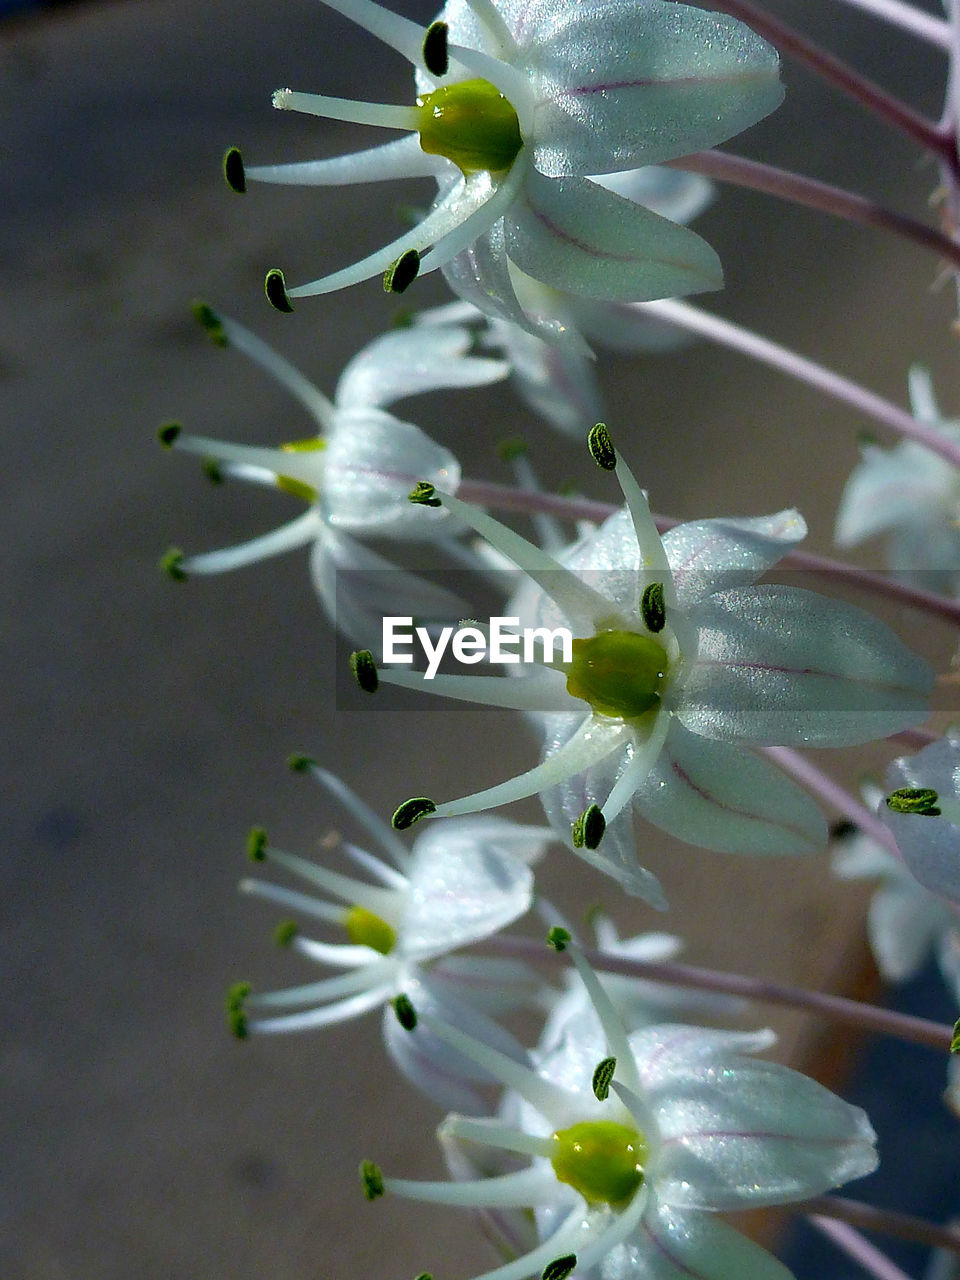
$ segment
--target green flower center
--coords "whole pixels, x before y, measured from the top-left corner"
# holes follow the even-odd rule
[[[421,122],[419,132],[421,148],[428,153],[441,155],[454,162],[465,175],[484,171],[501,172],[509,169],[523,145],[517,114],[513,106],[493,84],[483,79],[474,79],[439,88],[416,99]]]
[[[607,630],[586,639],[573,639],[573,660],[567,671],[567,690],[572,696],[587,701],[596,712],[606,716],[627,720],[641,716],[659,701],[661,688],[668,668],[667,654],[661,644],[649,636],[627,631]]]
[[[625,1125],[609,1121],[579,1123],[554,1133],[552,1137],[557,1149],[551,1161],[557,1179],[573,1187],[591,1204],[624,1205],[631,1199],[643,1181],[643,1167],[650,1151],[642,1133]]]
[[[383,955],[388,955],[396,944],[396,932],[389,923],[371,911],[359,905],[354,905],[345,913],[344,926],[349,937],[353,943],[367,946]]]

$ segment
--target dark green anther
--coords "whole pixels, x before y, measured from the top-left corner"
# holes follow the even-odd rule
[[[547,945],[557,952],[562,953],[570,942],[571,938],[569,931],[560,926],[554,926],[549,931],[547,937]]]
[[[376,664],[372,654],[369,650],[360,650],[352,653],[350,657],[350,668],[356,682],[361,690],[370,694],[374,693],[378,690],[379,681]]]
[[[960,1019],[958,1019],[954,1026],[949,1050],[951,1054],[960,1054]]]
[[[614,1076],[616,1065],[616,1057],[609,1057],[604,1059],[597,1065],[592,1078],[592,1087],[594,1094],[598,1100],[605,1101],[609,1096],[611,1082]]]
[[[250,829],[247,839],[247,855],[250,861],[257,862],[265,861],[267,857],[266,851],[268,843],[267,833],[264,828],[256,826]]]
[[[406,830],[423,818],[431,815],[436,812],[437,805],[427,797],[414,797],[402,803],[395,811],[392,818],[392,825],[395,830]]]
[[[228,989],[225,1004],[228,1024],[235,1037],[239,1039],[245,1039],[248,1033],[248,1026],[245,1006],[245,1002],[251,991],[251,985],[247,982],[239,982],[234,984]]]
[[[236,147],[231,147],[226,150],[223,159],[223,171],[226,182],[235,193],[242,194],[246,192],[245,169],[240,149]]]
[[[359,1174],[364,1193],[367,1200],[372,1201],[383,1195],[385,1190],[382,1173],[378,1165],[371,1161],[365,1160],[360,1164]]]
[[[666,620],[666,614],[664,596],[664,586],[662,582],[656,582],[647,586],[642,594],[640,606],[640,610],[643,621],[649,631],[655,634],[663,630]]]
[[[496,446],[497,454],[502,461],[507,462],[526,455],[528,448],[526,441],[521,437],[511,437],[502,441]]]
[[[617,456],[608,429],[604,423],[597,423],[590,431],[588,437],[588,447],[593,459],[600,468],[609,471],[615,470],[617,463]]]
[[[423,58],[426,69],[434,76],[439,78],[447,74],[449,65],[448,44],[448,27],[446,23],[441,21],[435,21],[427,30],[423,44]]]
[[[541,1280],[565,1280],[577,1267],[577,1254],[569,1254],[555,1259],[544,1268],[541,1274]]]
[[[282,313],[288,314],[293,312],[293,307],[287,294],[283,272],[279,269],[272,269],[266,273],[264,285],[266,295],[268,300],[275,309]]]
[[[191,305],[192,314],[214,343],[220,347],[228,347],[229,341],[221,317],[205,302],[201,300],[195,300]]]
[[[408,500],[415,504],[436,508],[442,505],[441,500],[435,496],[435,486],[427,481],[418,481],[414,487],[408,495]]]
[[[575,848],[585,848],[594,851],[599,845],[605,832],[606,822],[598,805],[592,804],[584,811],[572,826],[572,843]]]
[[[183,566],[184,554],[179,548],[171,547],[159,559],[159,567],[172,581],[181,582],[186,580],[188,576]]]
[[[166,448],[172,448],[182,431],[182,427],[180,423],[174,421],[170,421],[162,424],[158,429],[157,434],[158,441]]]
[[[417,1024],[417,1015],[414,1007],[408,996],[401,993],[391,1002],[399,1024],[406,1031],[413,1031]]]
[[[201,468],[204,476],[211,484],[220,485],[224,483],[224,477],[221,465],[218,459],[211,457],[206,457],[201,460]]]
[[[940,816],[942,810],[937,806],[938,794],[935,790],[928,788],[903,788],[894,791],[886,799],[887,806],[895,812],[907,814],[916,814],[922,816]]]
[[[294,753],[287,757],[286,763],[288,767],[295,772],[305,773],[309,771],[316,763],[314,759],[307,755],[298,753]]]
[[[285,921],[278,924],[275,929],[273,937],[276,945],[282,947],[289,947],[300,932],[299,927],[294,921]]]
[[[419,273],[421,259],[418,250],[410,249],[403,254],[388,267],[383,276],[383,288],[386,293],[402,294],[414,281]]]

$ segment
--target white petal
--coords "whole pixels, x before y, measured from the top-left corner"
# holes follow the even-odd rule
[[[755,753],[728,743],[719,743],[691,734],[678,723],[673,723],[658,761],[635,798],[636,807],[646,820],[688,843],[722,851],[752,854],[798,854],[818,851],[826,845],[827,826],[816,803],[780,770]]]
[[[515,32],[521,52],[535,77],[534,154],[536,167],[547,175],[603,173],[638,167],[711,147],[750,126],[778,106],[782,97],[777,52],[746,27],[730,17],[660,0],[595,0],[577,5],[533,4],[522,33]]]
[[[763,585],[721,592],[703,599],[690,613],[690,621],[699,628],[699,650],[676,712],[683,725],[697,733],[720,739],[771,745],[845,745],[883,738],[926,719],[933,674],[927,663],[909,651],[885,625],[855,606],[811,592],[778,585]]]
[[[339,408],[385,407],[401,399],[434,389],[485,385],[506,377],[510,370],[505,362],[468,355],[473,339],[468,330],[452,325],[420,325],[383,334],[358,353],[346,366],[337,385],[336,402]]]
[[[948,519],[954,483],[954,470],[939,456],[924,448],[906,442],[893,450],[884,450],[874,446],[864,447],[862,460],[855,466],[846,483],[839,505],[834,539],[840,547],[853,546],[874,535],[901,525],[926,525],[937,518]]]
[[[712,248],[698,235],[580,177],[548,178],[532,171],[505,218],[507,253],[522,271],[556,289],[614,301],[631,302],[688,294],[722,287],[722,268]]]
[[[581,440],[591,426],[603,416],[595,362],[578,349],[545,341],[514,324],[502,320],[495,332],[510,362],[513,388],[525,403],[554,427]]]
[[[578,328],[591,343],[615,352],[661,354],[676,351],[690,344],[691,337],[644,310],[648,303],[614,303],[577,296],[573,301],[572,311]]]
[[[636,169],[596,176],[590,175],[592,180],[629,200],[642,204],[656,213],[675,222],[687,224],[707,208],[716,197],[716,188],[712,182],[701,175],[656,165],[648,165]]]
[[[908,884],[893,884],[879,888],[871,900],[868,912],[868,933],[873,954],[884,979],[891,982],[904,982],[919,973],[945,923],[943,904],[912,881]]]
[[[879,814],[892,830],[908,870],[925,889],[960,904],[960,825],[942,817],[897,813],[882,804]],[[931,788],[937,792],[940,803],[954,806],[960,794],[960,739],[947,737],[926,747],[914,756],[899,759],[892,764],[886,775],[886,784],[889,791],[904,788]]]
[[[806,522],[796,509],[788,509],[767,517],[701,520],[676,526],[663,535],[663,544],[673,571],[679,607],[687,610],[708,594],[735,586],[747,586],[776,564],[790,548],[803,540],[807,532]]]

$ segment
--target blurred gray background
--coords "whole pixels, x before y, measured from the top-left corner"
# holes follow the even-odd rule
[[[283,766],[288,751],[305,750],[351,779],[382,813],[412,792],[446,796],[530,765],[534,750],[514,718],[337,711],[333,694],[338,647],[317,609],[299,553],[222,578],[171,585],[155,568],[165,545],[201,550],[251,537],[293,514],[288,499],[238,486],[212,489],[188,460],[162,453],[153,433],[164,418],[228,439],[272,443],[306,433],[310,424],[273,385],[234,354],[213,350],[188,315],[197,295],[258,330],[329,392],[344,362],[396,312],[377,282],[276,315],[261,295],[265,268],[281,264],[293,283],[345,264],[395,235],[397,204],[429,198],[429,187],[315,190],[258,187],[240,200],[219,177],[224,146],[241,144],[250,163],[300,159],[368,144],[347,127],[270,111],[276,86],[401,102],[410,92],[405,65],[314,0],[128,0],[19,15],[0,24],[0,385],[6,599],[2,635],[7,704],[2,781],[7,797],[0,930],[7,1014],[0,1038],[0,1272],[14,1280],[261,1278],[468,1276],[491,1262],[468,1217],[360,1199],[354,1168],[366,1155],[407,1176],[439,1175],[431,1106],[389,1075],[376,1017],[325,1033],[236,1044],[223,1025],[223,989],[239,976],[263,986],[311,976],[269,942],[274,913],[236,896],[246,830],[255,822],[304,854],[345,817]],[[684,517],[761,513],[796,503],[811,522],[811,546],[828,551],[833,511],[865,421],[735,356],[702,346],[662,359],[601,358],[609,420],[659,510]],[[918,357],[933,365],[944,406],[959,407],[950,289],[934,290],[938,264],[919,250],[730,188],[697,225],[724,258],[729,288],[706,303],[904,401],[907,366]],[[675,904],[668,919],[626,901],[558,851],[543,872],[547,893],[568,905],[602,898],[629,931],[666,927],[686,936],[691,960],[848,990],[867,973],[856,933],[864,892],[828,883],[824,861],[756,863],[686,850],[645,829],[640,848]],[[924,218],[936,174],[907,145],[787,63],[787,104],[733,147],[862,190]],[[405,404],[404,414],[455,448],[471,476],[507,480],[493,442],[522,432],[547,483],[570,479],[599,498],[613,495],[579,450],[549,434],[502,389]],[[805,25],[926,111],[938,113],[942,59],[831,0],[795,6]],[[758,1010],[785,1033],[782,1054],[836,1077],[845,1053],[793,1019]],[[879,747],[842,761],[849,782],[891,753]],[[443,300],[435,277],[407,296],[412,304]],[[924,643],[926,623],[893,614],[905,637]]]

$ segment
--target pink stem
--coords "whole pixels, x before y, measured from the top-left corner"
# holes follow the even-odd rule
[[[938,230],[852,192],[805,176],[726,152],[704,151],[666,162],[669,167],[697,173],[715,179],[762,192],[842,218],[898,234],[938,254],[956,265],[960,265],[960,245]]]
[[[960,1229],[942,1226],[914,1216],[890,1210],[883,1210],[855,1200],[836,1196],[823,1196],[790,1207],[802,1212],[845,1222],[855,1227],[893,1236],[932,1247],[960,1252]]]
[[[668,962],[650,962],[609,955],[596,949],[584,948],[583,953],[594,969],[684,987],[719,992],[744,998],[801,1009],[858,1029],[882,1033],[948,1053],[953,1032],[953,1027],[845,998],[733,973]],[[507,935],[500,935],[485,942],[498,953],[528,960],[544,958],[545,948],[541,941]],[[822,1212],[818,1205],[813,1211]]]
[[[817,1215],[807,1215],[810,1224],[828,1238],[849,1257],[858,1263],[877,1280],[912,1280],[909,1276],[886,1255],[867,1240],[853,1227],[847,1223]]]

